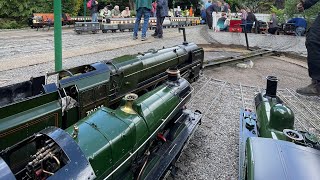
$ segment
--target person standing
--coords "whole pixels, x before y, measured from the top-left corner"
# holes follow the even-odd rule
[[[273,12],[272,13],[271,18],[268,31],[270,34],[276,34],[276,33],[278,29],[278,22],[276,14]]]
[[[241,24],[243,25],[242,28],[242,32],[245,32],[245,27],[247,24],[247,15],[248,17],[247,11],[243,8],[240,10],[241,14]]]
[[[167,15],[168,17],[168,0],[157,0],[156,12],[157,22],[155,32],[152,36],[154,36],[154,38],[163,38],[163,27],[162,25],[164,20]]]
[[[216,12],[220,11],[221,7],[221,5],[222,5],[220,1],[217,1],[217,3],[213,3],[207,8],[206,9],[206,18],[209,29],[212,29],[213,21],[212,13],[215,12]]]
[[[194,16],[193,11],[192,5],[189,10],[189,16],[192,17]]]
[[[221,11],[222,12],[228,13],[229,8],[230,10],[230,5],[226,2],[224,0],[220,1],[222,2]]]
[[[136,40],[138,37],[138,32],[142,15],[144,18],[144,23],[142,27],[142,33],[141,40],[143,41],[147,40],[146,32],[147,32],[149,21],[150,16],[152,7],[151,8],[152,0],[135,0],[136,12],[136,19],[135,23],[133,36],[133,40]]]
[[[303,95],[310,96],[315,96],[320,95],[320,34],[320,15],[318,15],[309,30],[306,36],[306,45],[308,56],[307,54],[308,69],[309,75],[311,78],[311,84],[305,87],[297,89],[296,92]],[[301,0],[299,4],[297,5],[297,9],[302,12],[304,9],[308,9],[309,8],[318,2],[320,0]]]
[[[152,17],[156,17],[156,9],[157,3],[155,0],[152,4],[152,12],[151,10],[152,14]]]
[[[98,1],[97,0],[93,0],[91,6],[90,12],[92,17],[92,22],[98,22]]]
[[[251,33],[252,31],[253,24],[255,23],[256,28],[257,27],[258,21],[256,17],[253,12],[250,12],[252,11],[248,8],[247,7],[247,12],[246,27],[247,33]],[[256,30],[255,31],[256,33]]]
[[[212,4],[211,0],[208,0],[205,4],[205,9],[207,9],[211,4],[212,6]]]

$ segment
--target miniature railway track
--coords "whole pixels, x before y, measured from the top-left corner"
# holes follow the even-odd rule
[[[203,112],[204,117],[209,119],[213,119],[215,115],[220,114],[224,114],[226,115],[230,113],[236,117],[239,113],[239,109],[250,109],[255,111],[255,106],[254,99],[255,95],[259,93],[262,89],[258,87],[244,85],[241,83],[237,84],[233,84],[225,81],[215,79],[211,77],[202,77],[197,84],[201,86],[197,86],[196,92],[188,104],[192,109],[198,109]],[[278,89],[278,95],[284,102],[287,105],[292,109],[295,115],[295,121],[296,119],[295,128],[298,130],[310,131],[310,129],[319,136],[320,134],[320,115],[319,111],[320,107],[315,103],[319,98],[310,100],[310,98],[300,96],[291,89]]]
[[[225,108],[232,111],[234,108],[238,109],[242,108],[245,109],[245,108],[254,110],[254,96],[259,92],[259,88],[255,87],[245,86],[241,84],[234,84],[224,81],[208,77],[202,77],[197,84],[201,84],[201,86],[197,88],[195,93],[191,99],[188,104],[193,109],[198,109],[203,112],[203,115],[209,117],[215,114],[223,112],[215,112],[216,107]],[[223,104],[222,101],[227,101]],[[238,114],[238,112],[234,114]]]
[[[310,131],[318,135],[319,137],[320,133],[320,124],[319,126],[320,119],[318,114],[319,110],[318,108],[310,103],[309,103],[307,99],[296,94],[293,90],[287,89],[286,89],[282,91],[278,91],[279,96],[284,100],[289,107],[291,107],[295,114],[295,118],[299,120],[299,125],[305,130]]]
[[[237,56],[227,57],[225,57],[217,59],[205,61],[203,66],[206,67],[212,66],[216,66],[229,63],[233,63],[242,62],[247,59],[252,58],[257,56],[270,55],[274,54],[274,51],[267,50],[261,49],[257,49],[259,50],[252,51],[252,52]]]

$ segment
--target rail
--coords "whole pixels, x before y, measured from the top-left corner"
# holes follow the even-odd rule
[[[275,51],[266,50],[262,49],[257,49],[259,50],[255,50],[249,53],[238,56],[226,57],[221,58],[212,60],[207,60],[209,61],[204,62],[203,67],[205,68],[211,66],[218,66],[223,64],[232,63],[242,62],[247,59],[252,58],[257,56],[272,55],[276,53]]]

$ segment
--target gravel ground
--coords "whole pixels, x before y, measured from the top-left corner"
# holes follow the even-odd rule
[[[209,68],[205,70],[202,78],[197,82],[193,84],[196,90],[191,101],[187,107],[194,110],[199,109],[204,115],[201,125],[198,128],[177,163],[178,171],[178,179],[238,179],[238,173],[239,115],[241,108],[249,108],[254,110],[254,95],[261,91],[266,85],[266,76],[271,75],[277,76],[280,80],[278,84],[278,94],[289,105],[296,115],[296,119],[295,128],[301,130],[311,130],[319,136],[319,126],[320,114],[319,97],[306,97],[297,95],[294,91],[296,88],[309,84],[309,80],[306,68],[271,57],[262,57],[254,60],[254,67],[251,69],[241,69],[233,65],[214,68]],[[241,96],[243,95],[244,105],[243,105]]]
[[[320,98],[308,98],[299,96],[294,93],[294,89],[308,84],[309,80],[305,63],[300,61],[300,65],[291,64],[291,60],[284,61],[276,57],[260,57],[253,60],[254,64],[253,69],[241,69],[231,65],[205,69],[199,81],[193,84],[195,91],[192,100],[187,104],[190,109],[199,109],[204,115],[202,123],[198,128],[177,163],[177,179],[238,179],[238,164],[239,112],[243,105],[242,100],[245,107],[254,109],[253,98],[266,84],[265,76],[274,75],[279,78],[279,94],[288,100],[289,104],[296,107],[295,112],[301,123],[296,123],[296,128],[314,128],[319,126],[318,122],[311,122],[307,119],[320,119],[318,102]],[[6,85],[29,79],[29,77],[42,75],[49,71],[53,71],[53,39],[52,32],[48,32],[28,30],[0,32],[0,86]],[[98,61],[110,59],[123,55],[146,51],[151,48],[155,49],[177,45],[182,41],[182,34],[178,34],[177,29],[164,29],[164,40],[156,40],[151,38],[145,42],[131,40],[132,32],[117,33],[76,35],[72,30],[63,31],[63,44],[64,52],[63,67],[68,68]],[[198,44],[208,44],[204,37],[210,42],[217,41],[225,43],[243,44],[242,34],[230,33],[232,34],[210,32],[204,35],[201,26],[187,28],[187,39]],[[298,49],[303,54],[305,50],[302,39],[294,39],[290,38],[286,41],[285,37],[280,36],[277,46],[270,43],[274,37],[264,35],[260,37],[256,35],[250,35],[249,39],[255,38],[254,43],[259,44],[259,39],[267,43],[260,45],[266,47],[270,44],[270,50],[287,42],[286,47],[291,44],[291,51]],[[211,51],[205,54],[205,60],[226,56],[231,56],[246,52],[242,49],[224,49],[214,48],[207,51]],[[303,112],[307,106],[316,114]],[[241,92],[244,98],[242,99]]]
[[[143,42],[139,40],[137,41],[131,40],[132,32],[116,33],[106,33],[77,35],[72,30],[67,30],[63,34],[63,68],[69,68],[99,61],[106,60],[128,54],[136,54],[139,52],[144,52],[152,48],[157,49],[173,46],[182,43],[182,33],[178,33],[176,28],[164,29],[164,37],[161,41],[150,37],[148,40]],[[27,31],[18,35],[24,38],[15,38],[11,39],[6,36],[1,36],[0,41],[0,68],[0,86],[4,86],[10,84],[29,79],[32,76],[44,75],[45,73],[54,71],[53,46],[53,38],[51,32],[43,32],[44,34],[39,41],[47,42],[43,44],[32,43],[35,39],[36,36],[27,36],[24,34],[28,34],[31,32]],[[187,27],[187,40],[190,42],[195,42],[199,44],[203,44],[207,43],[203,38],[199,38],[199,27]],[[17,51],[20,47],[29,48],[32,53],[18,53],[12,56],[12,51]],[[14,47],[8,46],[8,44],[14,44]],[[10,32],[12,36],[16,37],[13,32]],[[51,52],[46,52],[48,48]],[[36,31],[33,33],[40,33]],[[25,75],[27,71],[29,74]]]

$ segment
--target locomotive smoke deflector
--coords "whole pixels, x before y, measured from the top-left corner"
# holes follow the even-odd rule
[[[266,77],[267,81],[266,94],[264,95],[271,97],[276,97],[277,87],[277,82],[279,81],[277,77],[275,76],[268,76]]]

